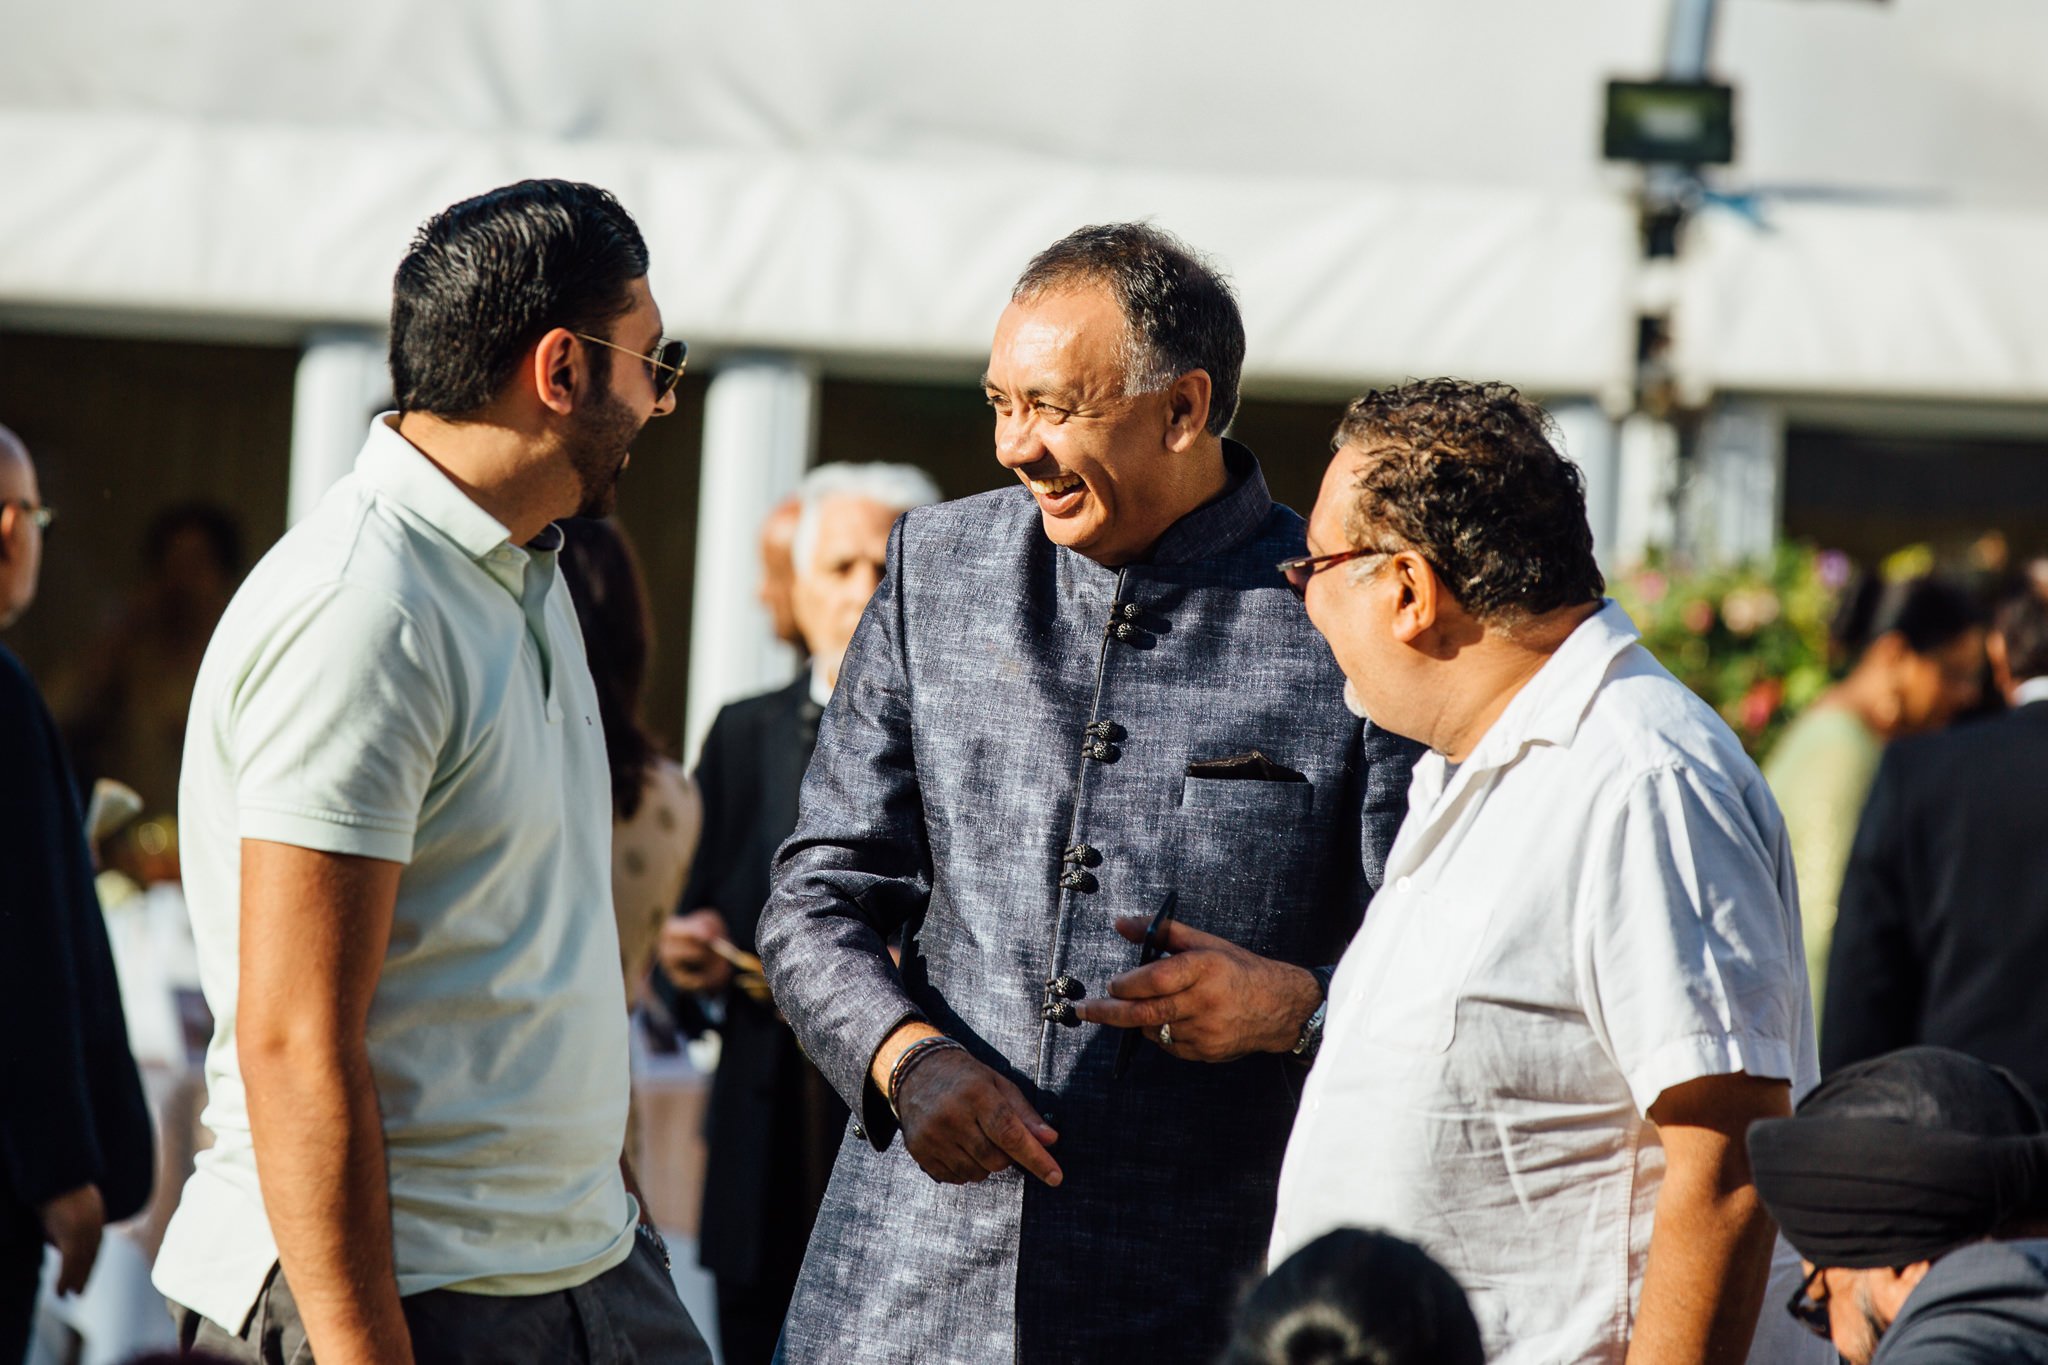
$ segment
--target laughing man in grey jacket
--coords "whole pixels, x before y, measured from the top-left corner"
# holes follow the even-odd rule
[[[1302,1067],[1317,1041],[1324,977],[1354,929],[1402,815],[1415,748],[1335,705],[1342,679],[1276,564],[1305,554],[1302,518],[1273,502],[1252,453],[1222,436],[1235,409],[1244,330],[1227,284],[1187,249],[1155,228],[1082,228],[1033,259],[999,322],[985,384],[996,418],[997,457],[1022,486],[907,514],[891,535],[887,574],[851,647],[805,784],[798,830],[780,852],[759,943],[776,996],[806,1050],[854,1110],[782,1337],[780,1360],[997,1363],[1208,1359],[1223,1339],[1238,1284],[1259,1269]],[[1147,922],[1170,903],[1153,945],[1171,956],[1138,969]],[[885,945],[903,931],[900,970]]]

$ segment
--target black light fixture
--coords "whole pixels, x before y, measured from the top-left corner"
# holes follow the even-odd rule
[[[1733,86],[1714,82],[1610,80],[1607,87],[1603,153],[1608,160],[1693,166],[1730,163],[1734,158]]]

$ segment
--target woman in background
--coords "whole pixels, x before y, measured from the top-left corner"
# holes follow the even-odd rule
[[[1847,675],[1821,695],[1784,733],[1762,768],[1786,821],[1797,874],[1809,975],[1818,1019],[1840,888],[1858,821],[1885,743],[1899,736],[1938,729],[1978,702],[1984,666],[1984,628],[1978,605],[1961,586],[1932,575],[1891,583],[1867,574],[1843,606],[1832,631],[1840,656],[1852,661]]]
[[[579,519],[565,523],[566,539],[559,562],[575,605],[598,698],[611,775],[614,812],[613,906],[617,922],[625,998],[629,1007],[639,998],[660,926],[674,910],[698,843],[702,822],[701,798],[680,765],[663,753],[641,719],[641,702],[652,644],[652,629],[644,584],[635,555],[622,530],[610,521]]]

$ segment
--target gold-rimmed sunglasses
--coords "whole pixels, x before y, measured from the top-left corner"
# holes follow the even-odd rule
[[[688,349],[686,341],[678,339],[659,339],[652,350],[642,353],[602,338],[578,332],[571,334],[582,340],[637,357],[648,367],[649,377],[655,389],[657,401],[674,391],[685,372]]]

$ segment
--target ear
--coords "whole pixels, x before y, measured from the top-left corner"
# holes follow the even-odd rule
[[[1413,550],[1405,550],[1395,555],[1382,575],[1398,594],[1393,613],[1393,629],[1396,641],[1410,645],[1436,627],[1444,601],[1444,589],[1427,560]]]
[[[0,564],[15,558],[14,543],[24,516],[23,510],[11,502],[0,501]]]
[[[568,416],[588,382],[586,353],[572,332],[562,328],[555,328],[546,333],[535,345],[528,368],[535,396],[540,404],[558,415]]]
[[[1167,391],[1169,416],[1164,442],[1168,450],[1181,454],[1191,448],[1206,430],[1213,390],[1212,380],[1206,370],[1194,369],[1178,377]]]

